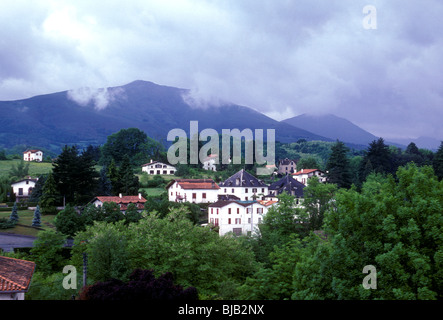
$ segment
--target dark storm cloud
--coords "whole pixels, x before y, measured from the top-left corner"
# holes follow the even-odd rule
[[[303,113],[332,113],[349,119],[375,134],[387,137],[425,135],[443,139],[443,95],[442,76],[443,32],[439,19],[443,13],[442,5],[438,0],[418,2],[363,0],[310,0],[288,1],[282,0],[144,1],[2,1],[0,5],[0,66],[0,100],[15,99],[62,90],[90,87],[97,88],[121,85],[137,79],[149,80],[156,83],[192,89],[189,100],[201,107],[228,101],[252,107],[279,120]],[[367,30],[362,26],[365,5],[373,5],[377,10],[377,30]]]

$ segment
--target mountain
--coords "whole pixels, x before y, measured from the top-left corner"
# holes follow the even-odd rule
[[[434,138],[428,137],[420,137],[413,139],[415,138],[393,139],[389,139],[396,143],[407,145],[412,142],[416,144],[418,148],[429,149],[427,150],[437,151],[442,141]]]
[[[218,106],[210,106],[199,108],[192,106],[189,90],[159,85],[146,81],[138,80],[122,86],[98,89],[84,88],[37,96],[27,99],[11,101],[0,101],[0,109],[2,113],[0,120],[0,148],[8,148],[18,145],[32,146],[57,151],[66,144],[76,144],[80,146],[104,144],[107,136],[124,128],[135,127],[145,132],[150,137],[165,142],[168,132],[175,128],[183,129],[189,136],[190,121],[196,120],[200,131],[206,128],[215,129],[219,134],[224,129],[264,129],[276,129],[276,141],[291,142],[301,139],[330,141],[330,139],[270,118],[248,107],[228,103]]]
[[[334,141],[338,139],[343,142],[358,145],[366,146],[371,142],[379,138],[354,124],[348,120],[331,114],[317,115],[307,114],[303,114],[298,116],[284,120],[282,122],[326,137]]]

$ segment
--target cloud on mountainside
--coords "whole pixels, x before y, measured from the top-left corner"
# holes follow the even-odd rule
[[[0,100],[20,99],[34,95],[72,89],[70,96],[81,104],[91,102],[100,110],[114,97],[106,90],[99,92],[87,88],[103,88],[121,85],[140,79],[191,90],[186,100],[197,108],[228,101],[251,107],[279,120],[304,113],[332,113],[350,120],[377,135],[387,137],[424,135],[443,139],[443,73],[443,28],[439,19],[443,14],[443,3],[438,0],[419,2],[364,0],[301,0],[295,1],[273,0],[224,0],[202,1],[189,0],[79,1],[62,0],[20,1],[5,0],[0,3]],[[377,30],[367,30],[362,26],[365,5],[373,5],[377,10]]]

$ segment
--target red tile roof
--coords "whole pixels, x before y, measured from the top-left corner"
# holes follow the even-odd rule
[[[24,260],[0,256],[0,293],[11,292],[25,292],[28,290],[31,279],[35,269],[35,263],[31,261]]]
[[[220,187],[211,179],[174,179],[176,180],[171,180],[171,182],[165,187],[168,188],[175,182],[176,182],[184,189],[220,189]]]
[[[115,196],[97,196],[93,201],[96,199],[100,200],[102,202],[114,202],[118,204],[140,203],[145,203],[147,200],[141,196],[141,200],[138,196],[121,196],[123,197]]]
[[[299,171],[295,173],[291,174],[294,175],[308,174],[316,171],[322,171],[318,169],[303,169],[303,171]]]

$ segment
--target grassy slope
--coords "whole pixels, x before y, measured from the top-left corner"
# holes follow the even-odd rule
[[[33,177],[37,177],[43,174],[49,173],[52,169],[52,163],[40,162],[42,163],[34,162],[28,162],[29,164],[29,175]],[[17,166],[20,162],[22,160],[15,159],[13,160],[4,160],[0,161],[0,176],[8,176],[12,166],[14,165]]]

